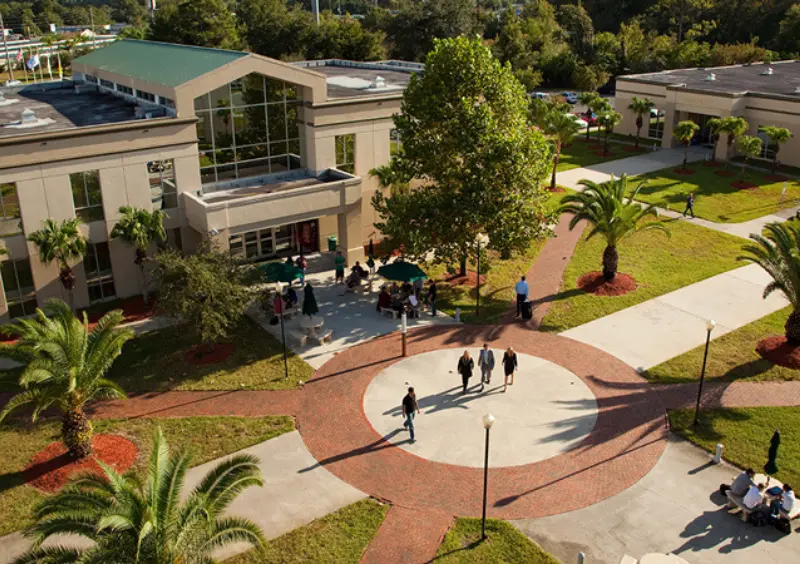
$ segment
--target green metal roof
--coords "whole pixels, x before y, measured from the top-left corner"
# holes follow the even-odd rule
[[[171,87],[175,87],[238,59],[249,55],[244,52],[138,40],[124,39],[98,49],[78,58],[74,62],[109,72]]]

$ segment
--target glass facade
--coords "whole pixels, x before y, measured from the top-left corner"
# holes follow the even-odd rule
[[[355,134],[346,134],[335,137],[336,163],[336,168],[340,170],[351,174],[355,174]]]
[[[87,251],[83,261],[86,277],[90,303],[104,301],[116,298],[109,248],[107,243],[87,243]]]
[[[279,256],[287,256],[301,253],[311,253],[319,250],[318,239],[318,220],[311,220],[298,223],[266,228],[232,235],[228,238],[231,257],[252,261]]]
[[[299,106],[302,102],[298,88],[293,85],[257,74],[251,74],[195,99],[195,113],[198,119],[197,132],[202,183],[208,183],[280,172],[301,167],[300,159],[301,147],[300,129],[297,122]]]
[[[4,183],[0,185],[0,237],[5,237],[22,233],[19,203],[17,192],[17,188],[15,183]]]
[[[86,223],[93,221],[103,220],[104,216],[99,171],[95,170],[69,174],[75,211],[76,216]]]
[[[9,315],[13,318],[21,317],[33,314],[36,310],[37,304],[32,274],[29,259],[15,261],[7,260],[0,263],[0,268]]]
[[[172,209],[178,207],[178,198],[174,167],[174,159],[169,159],[165,160],[153,161],[147,163],[148,174],[152,205],[153,210],[163,210]]]

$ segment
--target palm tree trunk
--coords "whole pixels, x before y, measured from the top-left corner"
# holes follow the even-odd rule
[[[557,150],[554,159],[553,170],[552,170],[550,191],[555,192],[556,188],[556,173],[559,162],[560,154],[560,150]]]
[[[615,278],[618,268],[618,252],[616,246],[608,245],[604,250],[602,262],[603,262],[603,277],[607,280],[612,280]]]
[[[749,160],[747,156],[745,156],[744,161],[744,165],[745,166],[741,167],[740,175],[740,179],[743,179],[745,174],[746,169],[748,165],[748,160]]]
[[[778,153],[779,149],[776,147],[775,153],[774,156],[772,173],[774,176],[777,172],[779,164],[778,157]]]
[[[789,344],[796,345],[800,345],[800,311],[794,310],[789,316],[784,326],[786,338]]]
[[[683,169],[685,170],[687,169],[688,155],[688,151],[689,145],[688,143],[684,145],[684,150]]]
[[[92,453],[92,440],[93,430],[91,422],[86,416],[81,408],[73,408],[62,415],[62,439],[69,452],[72,457],[77,459],[86,457]]]
[[[590,131],[591,123],[590,125],[591,113],[589,108],[587,111],[587,124],[586,139],[587,143],[590,139]]]
[[[637,127],[637,132],[635,142],[635,148],[638,149],[639,147],[640,138],[640,134],[641,126]]]
[[[137,271],[139,278],[140,286],[142,293],[144,303],[147,304],[148,302],[148,296],[146,276],[144,269],[144,264],[140,264]]]
[[[459,275],[463,277],[467,276],[467,259],[466,254],[461,260],[459,266]]]
[[[710,162],[715,162],[718,142],[718,136],[716,135],[714,136],[714,140],[713,147]]]
[[[608,129],[605,130],[604,151],[604,157],[608,155],[609,149],[608,151],[609,139],[609,133]]]

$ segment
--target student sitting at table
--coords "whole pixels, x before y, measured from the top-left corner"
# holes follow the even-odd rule
[[[794,508],[796,500],[795,495],[790,485],[784,484],[781,493],[773,499],[770,505],[770,509],[771,517],[776,518],[780,517],[780,510],[784,511],[788,516]]]
[[[361,284],[362,278],[358,272],[354,268],[350,275],[346,278],[346,285],[348,289],[352,289]]]
[[[299,302],[298,297],[294,288],[289,286],[284,296],[284,300],[287,308],[289,307],[293,307]]]
[[[419,312],[419,302],[416,296],[412,292],[409,296],[407,300],[406,299],[407,305],[407,310],[409,317],[413,318],[418,316]]]
[[[410,295],[413,291],[413,286],[407,281],[402,284],[400,291],[406,296]]]
[[[391,309],[392,305],[392,300],[391,296],[388,291],[386,286],[383,286],[379,294],[377,306],[377,311],[379,312],[384,309]]]
[[[390,289],[390,294],[393,296],[398,294],[400,290],[400,289],[396,282],[393,281],[391,286]]]
[[[357,273],[361,278],[366,278],[368,277],[368,273],[360,264],[357,260],[352,270],[353,273]]]

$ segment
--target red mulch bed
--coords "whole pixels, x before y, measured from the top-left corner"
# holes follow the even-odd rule
[[[751,182],[740,180],[736,180],[738,181],[731,182],[731,187],[732,186],[740,190],[748,190],[757,189],[758,185]]]
[[[715,161],[704,161],[703,166],[709,168],[718,168],[722,166],[723,166],[721,162]]]
[[[634,153],[642,153],[647,152],[647,149],[643,147],[627,146],[625,146],[623,150],[627,152]]]
[[[731,171],[725,170],[719,170],[715,171],[716,175],[724,177],[731,177],[735,176],[735,173]]]
[[[90,326],[90,328],[96,324],[103,316],[110,311],[117,309],[121,309],[123,313],[123,319],[122,323],[129,323],[142,320],[154,316],[156,309],[156,300],[154,295],[150,295],[146,305],[142,296],[137,296],[125,299],[120,303],[113,303],[107,308],[87,312]]]
[[[477,275],[475,271],[467,271],[467,276],[455,275],[439,280],[439,281],[452,286],[458,286],[462,285],[477,286]],[[485,281],[485,275],[480,275],[480,281],[482,285]]]
[[[566,191],[562,186],[556,185],[555,189],[547,188],[548,192],[553,193],[562,193]]]
[[[677,168],[672,170],[675,174],[684,175],[692,175],[696,173],[696,171],[692,169],[684,168]]]
[[[614,156],[614,153],[610,151],[608,152],[600,151],[598,151],[594,154],[601,157],[606,158]]]
[[[777,365],[793,369],[800,369],[800,346],[790,345],[785,336],[771,336],[759,341],[756,347],[756,352],[763,358]]]
[[[777,174],[767,174],[769,175],[764,175],[764,179],[768,181],[777,182],[789,181],[788,180],[788,178],[784,176]]]
[[[620,296],[635,290],[637,288],[637,284],[634,278],[624,273],[618,273],[612,281],[606,281],[601,272],[594,271],[581,275],[577,282],[577,287],[588,293],[603,296]]]
[[[196,345],[190,348],[185,355],[185,359],[189,364],[196,365],[207,365],[219,363],[224,361],[228,358],[235,352],[236,348],[235,344],[231,343],[222,343],[210,347],[204,344]]]
[[[121,473],[125,472],[134,462],[138,454],[138,449],[133,442],[119,435],[95,435],[92,442],[94,450],[93,456],[78,460],[71,458],[62,442],[54,442],[32,457],[22,474],[26,483],[40,490],[47,492],[55,492],[62,488],[73,475],[83,472],[103,474],[97,459],[112,467]]]

